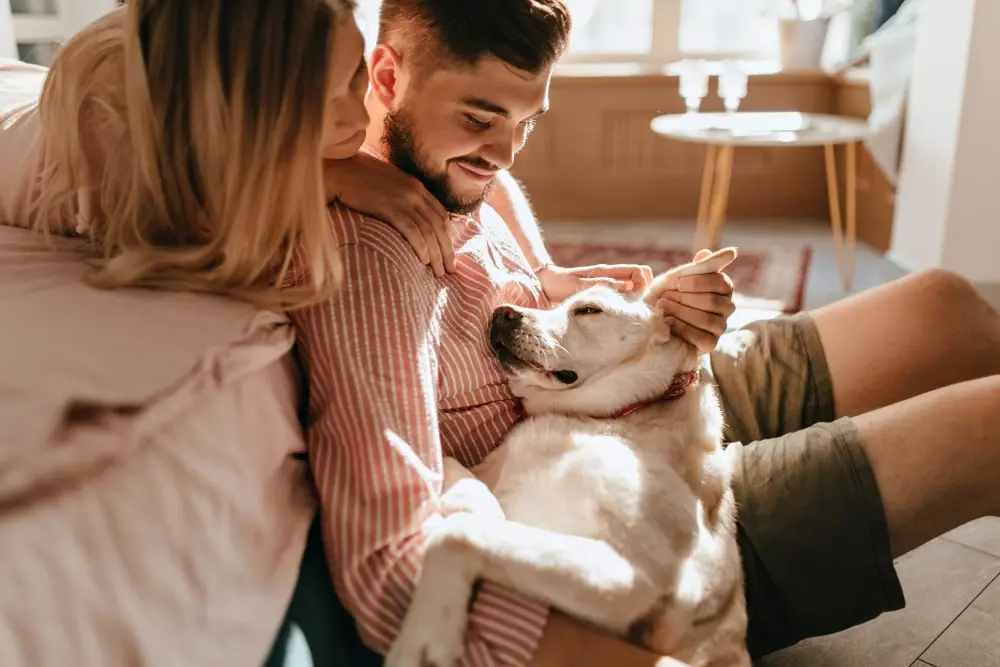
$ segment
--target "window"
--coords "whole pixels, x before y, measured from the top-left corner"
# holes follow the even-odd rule
[[[685,58],[737,56],[765,60],[776,59],[778,48],[777,20],[767,14],[772,0],[567,0],[574,15],[574,32],[566,62],[646,62],[661,64]]]
[[[366,54],[369,54],[374,47],[377,39],[378,29],[378,17],[381,0],[358,0],[356,12],[356,21],[364,37],[366,49]]]
[[[678,49],[681,54],[737,54],[763,58],[776,58],[779,46],[778,23],[775,17],[769,14],[771,2],[767,0],[681,0],[681,19],[678,34]]]
[[[574,23],[570,52],[575,55],[623,55],[640,56],[650,53],[653,48],[654,23],[652,19],[655,8],[656,0],[569,0]]]
[[[566,0],[573,14],[574,29],[566,62],[648,62],[663,64],[687,57],[738,56],[766,60],[776,59],[778,47],[777,22],[766,15],[774,0]],[[376,40],[379,0],[358,0],[358,21],[370,50]]]
[[[83,27],[95,19],[119,5],[118,0],[0,0],[0,3],[8,3],[11,16],[17,56],[25,61],[48,65],[61,44]]]
[[[58,48],[58,44],[68,36],[64,20],[61,14],[59,5],[56,0],[10,0],[9,4],[13,19],[13,29],[16,45],[16,56],[21,60],[45,65],[49,64]]]

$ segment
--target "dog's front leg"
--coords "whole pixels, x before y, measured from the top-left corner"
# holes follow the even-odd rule
[[[510,521],[505,521],[484,525],[470,525],[464,536],[467,542],[463,547],[478,554],[479,576],[534,598],[579,619],[624,636],[635,621],[643,617],[657,602],[664,593],[644,572],[605,541],[559,533]],[[662,558],[675,558],[670,553],[664,553]]]
[[[399,635],[386,659],[386,667],[450,667],[462,657],[468,604],[480,566],[474,555],[460,546],[467,543],[465,526],[467,522],[502,522],[505,516],[499,503],[488,487],[457,461],[446,457],[444,461],[444,481],[440,513],[445,517],[428,538],[421,576]]]
[[[490,520],[473,514],[461,513],[445,518],[429,539],[422,575],[399,637],[387,660],[387,667],[452,667],[462,654],[468,602],[474,582],[480,578],[490,580],[546,603],[576,617],[624,635],[632,623],[652,608],[662,592],[606,542],[547,531],[508,521]]]
[[[421,575],[399,634],[386,658],[385,667],[454,667],[463,656],[468,604],[482,565],[481,556],[465,537],[471,525],[483,526],[497,519],[461,512],[445,517],[428,538]]]

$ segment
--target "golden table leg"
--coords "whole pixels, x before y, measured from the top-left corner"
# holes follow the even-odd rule
[[[723,145],[719,150],[715,174],[712,200],[709,206],[707,227],[704,238],[700,239],[702,244],[697,249],[706,248],[714,250],[718,248],[722,225],[726,215],[729,198],[735,147],[731,145]]]
[[[856,190],[857,184],[856,143],[847,143],[845,160],[846,180],[845,186],[846,234],[845,239],[844,220],[841,214],[840,201],[835,151],[835,145],[829,144],[824,146],[826,168],[825,167],[832,228],[836,253],[844,290],[850,292],[853,286],[854,258],[856,243]]]
[[[702,230],[702,225],[707,225],[710,199],[712,195],[713,179],[716,164],[717,146],[714,144],[708,144],[706,148],[706,157],[703,171],[699,201],[697,220],[698,230]]]
[[[831,222],[838,267],[843,281],[844,276],[843,223],[841,214],[835,150],[835,146],[827,143],[824,147],[825,161],[825,167]]]
[[[705,148],[705,166],[701,173],[701,191],[698,196],[698,220],[694,234],[695,251],[701,249],[697,246],[706,240],[708,235],[708,210],[712,197],[712,190],[714,182],[716,158],[718,151],[715,144],[708,144]]]
[[[857,142],[851,142],[846,145],[846,200],[845,204],[846,212],[845,274],[845,285],[848,292],[853,289],[855,251],[857,232]]]

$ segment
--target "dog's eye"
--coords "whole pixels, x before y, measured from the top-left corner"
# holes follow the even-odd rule
[[[580,316],[601,314],[603,312],[600,308],[593,306],[582,306],[574,309],[574,315]]]
[[[574,384],[578,379],[577,373],[568,370],[552,371],[552,376],[561,383],[568,385]]]

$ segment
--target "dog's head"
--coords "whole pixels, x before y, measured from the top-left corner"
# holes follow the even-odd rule
[[[664,382],[668,384],[676,373],[686,369],[680,367],[695,360],[694,350],[680,338],[673,336],[663,313],[655,305],[665,291],[676,287],[676,281],[683,276],[720,271],[736,257],[736,249],[726,248],[694,262],[676,268],[656,278],[642,295],[626,295],[605,287],[595,287],[581,292],[551,310],[543,310],[503,306],[494,311],[490,325],[489,338],[493,352],[507,373],[514,393],[525,399],[530,412],[537,413],[545,409],[539,405],[558,402],[564,410],[568,401],[589,403],[598,399],[607,404],[621,398],[623,405],[643,397],[637,396]]]

